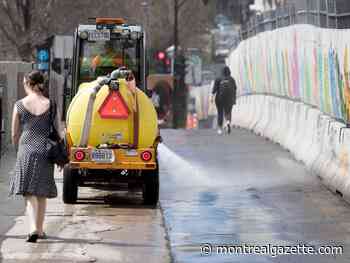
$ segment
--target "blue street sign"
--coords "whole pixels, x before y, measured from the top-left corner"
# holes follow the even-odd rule
[[[47,49],[41,49],[40,51],[39,49],[38,56],[38,60],[42,62],[50,60],[49,59],[49,53]]]
[[[47,71],[49,68],[49,64],[47,63],[38,63],[37,66],[38,70],[42,70]]]

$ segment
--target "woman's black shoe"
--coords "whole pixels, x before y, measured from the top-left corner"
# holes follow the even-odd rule
[[[44,231],[42,235],[38,235],[38,239],[47,239],[48,238],[45,232]]]
[[[29,234],[27,238],[26,242],[36,243],[36,242],[38,238],[39,237],[37,233],[31,233],[33,234]]]

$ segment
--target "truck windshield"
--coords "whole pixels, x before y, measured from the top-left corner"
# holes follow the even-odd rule
[[[79,84],[83,82],[87,82],[95,80],[99,76],[104,76],[111,72],[117,68],[124,66],[132,70],[135,76],[138,76],[139,64],[139,59],[137,49],[137,41],[128,39],[112,39],[109,41],[89,41],[85,40],[81,41],[79,63],[79,75],[78,80]]]

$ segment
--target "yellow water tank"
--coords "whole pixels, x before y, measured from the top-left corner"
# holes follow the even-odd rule
[[[95,147],[104,144],[126,144],[133,145],[137,144],[137,148],[147,148],[152,146],[158,134],[158,124],[156,111],[151,101],[141,89],[131,89],[127,82],[123,78],[119,82],[119,92],[121,97],[124,101],[128,111],[128,115],[123,119],[108,118],[101,116],[100,110],[106,99],[109,95],[111,91],[107,85],[104,85],[97,94],[96,99],[93,105],[92,121],[88,139],[88,146]],[[80,86],[78,92],[73,99],[69,107],[67,114],[67,131],[70,135],[72,140],[73,146],[80,146],[81,138],[83,130],[88,103],[90,95],[98,82],[94,81],[95,82],[85,83]]]

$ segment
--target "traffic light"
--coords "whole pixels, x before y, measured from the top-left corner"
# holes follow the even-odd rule
[[[165,52],[161,51],[158,51],[156,57],[157,55],[157,60],[161,61],[165,60],[166,57]]]
[[[166,54],[164,51],[158,51],[155,53],[156,67],[156,71],[159,73],[167,73],[168,69],[168,64],[170,64]]]
[[[171,66],[171,60],[168,58],[166,58],[165,63],[167,67]]]

